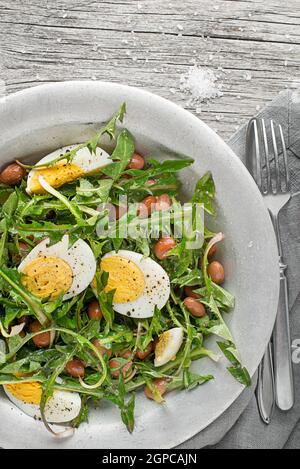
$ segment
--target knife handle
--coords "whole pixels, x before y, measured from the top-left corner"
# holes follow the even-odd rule
[[[270,342],[260,365],[259,370],[258,378],[257,397],[258,406],[261,417],[264,422],[269,425],[270,424],[275,405],[275,397],[274,378],[273,365],[272,350],[272,346]]]
[[[286,267],[283,263],[281,257],[279,258],[280,272],[280,295],[276,321],[273,335],[274,355],[275,390],[276,392],[276,401],[278,408],[284,411],[288,411],[293,407],[295,399],[293,374],[292,365],[291,339],[290,332],[290,327],[288,303],[288,297],[287,280],[285,274]]]

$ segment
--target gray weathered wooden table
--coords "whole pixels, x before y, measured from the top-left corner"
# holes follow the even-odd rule
[[[195,64],[216,69],[222,85],[223,96],[203,105],[199,116],[226,139],[247,119],[284,88],[300,86],[300,0],[97,0],[0,0],[0,91],[9,93],[42,83],[65,80],[86,79],[108,80],[142,87],[172,100],[196,113],[197,104],[189,104],[189,100],[180,89],[180,77]]]

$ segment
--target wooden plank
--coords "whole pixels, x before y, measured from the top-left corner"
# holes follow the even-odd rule
[[[178,5],[175,1],[155,0],[115,0],[105,1],[55,0],[50,3],[45,0],[0,0],[0,79],[5,80],[7,93],[45,82],[80,79],[99,79],[125,83],[148,89],[172,100],[195,113],[227,139],[243,121],[247,119],[285,87],[297,87],[300,83],[299,59],[300,55],[300,2],[296,0],[278,1],[251,0],[247,1],[225,0],[185,0]],[[198,103],[190,103],[180,88],[180,79],[194,64],[211,67],[220,75],[219,81],[222,85],[223,96],[201,106],[201,115]]]

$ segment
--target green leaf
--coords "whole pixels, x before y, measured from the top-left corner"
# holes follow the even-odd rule
[[[217,301],[220,306],[226,308],[230,309],[234,308],[235,303],[235,299],[234,296],[219,285],[212,283],[212,293],[214,297],[215,301]]]
[[[113,152],[111,158],[115,162],[102,169],[102,172],[113,179],[115,181],[118,179],[129,163],[135,149],[135,145],[134,140],[132,136],[128,130],[124,129],[118,137],[116,146]]]
[[[11,194],[3,205],[2,210],[3,215],[10,221],[18,205],[18,196],[16,191]]]
[[[48,322],[48,318],[43,309],[41,302],[29,292],[25,289],[20,280],[20,275],[16,270],[3,267],[0,270],[0,275],[5,282],[9,285],[23,302],[27,305],[30,310],[36,317],[41,324],[44,324]]]
[[[28,360],[28,358],[24,358],[26,359],[19,360],[9,364],[5,364],[4,366],[0,368],[0,373],[5,374],[28,373],[33,373],[39,370],[41,367],[40,363]]]
[[[229,342],[218,342],[219,349],[221,349],[225,356],[232,365],[232,366],[228,367],[228,370],[236,380],[247,387],[251,386],[251,378],[246,368],[242,366],[240,356],[235,346],[232,342],[228,341]]]
[[[82,218],[81,213],[77,206],[67,199],[64,195],[49,184],[48,183],[41,175],[39,179],[39,180],[43,188],[54,197],[61,201],[74,217],[78,224],[84,224],[84,220]]]
[[[207,172],[198,182],[196,186],[194,194],[192,198],[192,203],[203,204],[205,209],[209,214],[213,215],[215,214],[215,210],[213,206],[213,202],[215,195],[215,186],[211,172]]]
[[[194,389],[196,387],[204,384],[211,380],[215,378],[211,375],[203,376],[198,374],[192,373],[185,369],[184,374],[184,387],[188,390]]]
[[[155,169],[154,173],[153,175],[157,174],[166,173],[170,172],[171,173],[180,171],[190,166],[194,163],[194,160],[190,158],[185,158],[187,159],[170,160],[166,160],[162,162],[159,162],[150,158],[149,163],[153,165]]]
[[[98,196],[98,203],[103,202],[107,202],[109,195],[113,182],[112,180],[106,179],[98,181],[95,187],[89,180],[85,179],[80,179],[80,186],[76,188],[76,193],[80,196],[86,198],[90,198],[94,196]]]
[[[171,282],[180,286],[180,287],[187,286],[195,286],[201,284],[201,283],[203,279],[202,271],[197,268],[192,270],[188,273],[183,275],[184,276],[174,278]]]
[[[111,138],[109,139],[113,139],[115,138],[116,130],[116,126],[118,121],[123,122],[124,116],[126,112],[126,105],[127,104],[123,103],[120,108],[110,121],[102,128],[98,134],[89,141],[86,145],[92,154],[96,153],[96,149],[102,136],[106,134]]]

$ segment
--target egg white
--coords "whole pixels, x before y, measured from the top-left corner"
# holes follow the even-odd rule
[[[96,261],[93,252],[87,243],[79,238],[69,249],[69,235],[64,235],[61,241],[49,247],[49,238],[47,238],[38,244],[27,256],[18,267],[18,271],[22,272],[29,262],[41,256],[51,256],[59,258],[63,260],[71,267],[73,276],[73,282],[68,292],[64,295],[63,299],[67,300],[79,294],[87,288],[95,276],[96,270]]]
[[[88,148],[84,147],[85,148],[80,149],[72,160],[72,164],[74,164],[81,168],[86,175],[100,169],[112,163],[112,161],[109,154],[102,149],[97,146],[95,154],[91,154]],[[79,145],[70,145],[56,150],[41,159],[37,164],[39,166],[50,162],[56,159],[61,155],[76,148]],[[31,182],[33,177],[36,170],[34,168],[28,173],[26,192],[31,195]]]
[[[81,399],[80,394],[66,391],[55,390],[52,397],[50,398],[45,407],[45,418],[50,423],[64,423],[69,422],[74,419],[79,415],[81,408]],[[11,402],[27,415],[36,419],[41,419],[41,415],[39,405],[35,404],[30,404],[18,399],[4,387],[4,390]]]
[[[102,259],[118,256],[132,261],[142,272],[144,276],[145,286],[144,292],[135,300],[127,303],[113,303],[114,310],[119,313],[134,318],[139,318],[141,319],[151,317],[153,316],[156,306],[160,309],[164,307],[168,300],[170,295],[170,281],[167,273],[159,264],[150,258],[146,258],[141,254],[127,250],[121,250],[117,252],[113,251],[108,253]]]
[[[159,348],[160,347],[156,346],[155,355],[154,366],[158,367],[162,366],[170,361],[176,357],[176,355],[180,348],[183,342],[183,329],[179,327],[168,330],[161,334],[158,345],[163,342],[164,348],[158,353]]]

